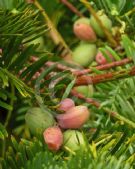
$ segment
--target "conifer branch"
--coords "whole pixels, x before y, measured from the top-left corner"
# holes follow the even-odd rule
[[[95,84],[104,82],[111,81],[123,78],[128,78],[126,77],[134,76],[135,74],[135,66],[126,70],[124,69],[119,71],[104,73],[104,74],[89,76],[91,75],[83,75],[78,77],[76,81],[76,86],[82,85]]]
[[[97,67],[92,67],[88,69],[76,70],[78,69],[71,68],[62,64],[58,63],[57,64],[57,69],[59,70],[63,70],[61,71],[67,70],[71,71],[74,75],[78,76],[83,75],[90,73],[94,72],[93,71],[93,68],[99,70],[107,70],[111,68],[113,68],[119,66],[125,65],[129,63],[132,63],[133,61],[133,59],[131,58],[125,58],[125,59],[118,61],[116,61],[102,65],[96,66]],[[47,63],[46,61],[46,66],[48,66],[48,67],[52,65],[56,64],[56,62],[48,61]]]

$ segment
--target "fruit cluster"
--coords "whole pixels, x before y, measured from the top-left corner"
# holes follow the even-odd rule
[[[81,132],[76,130],[77,129],[81,128],[88,120],[90,115],[90,113],[87,107],[82,105],[78,106],[75,106],[75,104],[73,100],[69,98],[65,98],[67,99],[62,100],[58,106],[57,111],[61,112],[55,116],[55,118],[54,119],[53,115],[43,109],[36,107],[30,109],[26,114],[25,119],[28,126],[33,134],[37,134],[37,131],[43,133],[44,140],[50,150],[56,151],[60,149],[62,147],[74,151],[80,148],[84,148],[85,147],[85,143],[84,138]]]
[[[109,61],[113,61],[114,59],[112,55],[105,49],[104,48],[105,53],[107,56],[105,57],[96,46],[99,37],[100,38],[103,40],[105,38],[105,34],[104,33],[94,16],[92,15],[90,19],[85,17],[79,19],[74,23],[73,27],[73,31],[76,36],[80,41],[80,44],[74,49],[72,58],[73,62],[80,65],[80,66],[87,67],[91,66],[91,65],[95,60],[96,62],[96,64],[101,65],[105,64]],[[103,11],[98,11],[97,14],[98,17],[102,23],[105,28],[111,33],[112,23],[111,21]],[[83,86],[75,87],[75,90],[80,93],[84,95],[86,97],[92,97],[93,95],[94,89],[92,85],[87,85],[89,86]]]
[[[80,44],[77,46],[73,52],[73,56],[72,58],[74,62],[84,67],[88,67],[94,60],[98,63],[96,64],[106,64],[108,61],[98,49],[97,50],[96,43],[99,37],[100,38],[102,39],[106,37],[105,36],[104,32],[97,21],[93,15],[92,15],[90,19],[85,17],[79,19],[74,23],[73,28],[74,33],[78,39],[79,38],[81,40]],[[112,26],[112,22],[111,21],[106,14],[102,11],[98,11],[97,14],[98,17],[104,27],[111,33]],[[113,60],[113,58],[111,54],[107,51],[106,50],[106,54],[109,56],[109,60]]]

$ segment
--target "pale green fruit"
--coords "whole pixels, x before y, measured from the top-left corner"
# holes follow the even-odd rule
[[[110,20],[106,14],[105,15],[103,11],[98,11],[97,14],[103,25],[111,32],[112,25],[112,21]],[[104,33],[102,29],[97,22],[97,21],[93,15],[92,15],[90,19],[90,23],[96,33],[99,37],[104,37]]]
[[[81,65],[82,66],[87,67],[94,59],[97,52],[96,47],[96,45],[94,44],[84,43],[76,47],[74,51],[73,52],[73,57],[72,57],[74,62]]]
[[[42,132],[43,131],[47,128],[53,126],[55,122],[54,118],[53,117],[51,113],[50,115],[50,113],[46,111],[42,111],[41,108],[35,107],[34,108],[30,108],[26,114],[25,117],[26,123],[28,126],[30,130],[33,134],[36,134],[38,130],[39,131]]]
[[[81,86],[75,87],[75,90],[80,93],[84,95],[86,97],[92,97],[94,92],[94,90],[93,85],[89,85],[85,86],[87,85],[83,85]]]
[[[73,151],[75,151],[79,149],[84,149],[86,145],[84,138],[81,132],[80,132],[76,130],[68,130],[64,132],[64,141],[63,145],[66,150],[66,147]]]

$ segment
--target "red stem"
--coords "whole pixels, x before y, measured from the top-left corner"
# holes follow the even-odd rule
[[[135,66],[133,67],[128,69],[115,72],[110,72],[102,74],[90,76],[91,75],[83,75],[77,78],[76,83],[75,85],[77,86],[82,85],[95,84],[105,82],[114,80],[127,77],[132,76],[134,76],[135,74]]]
[[[72,5],[74,4],[72,4],[66,0],[60,0],[60,2],[61,2],[65,5],[73,12],[80,17],[84,17],[82,13],[80,13],[80,10],[79,12],[75,6]]]
[[[111,63],[108,63],[104,65],[100,65],[95,67],[92,67],[94,68],[98,70],[106,70],[117,66],[121,66],[127,64],[127,63],[131,63],[133,61],[132,58],[126,58],[124,59],[119,61],[115,61]],[[77,70],[63,65],[59,63],[57,65],[57,69],[61,70],[65,71],[63,70],[68,70],[72,72],[73,74],[77,76],[84,75],[88,73],[94,72],[93,71],[93,69],[91,69],[93,68],[89,69]],[[48,61],[46,64],[47,67],[48,65],[48,67],[57,63],[55,62]]]
[[[71,92],[72,95],[78,98],[85,100],[86,102],[91,104],[98,108],[100,107],[100,103],[91,98],[85,98],[85,96],[83,94],[79,93],[74,89],[72,89]]]

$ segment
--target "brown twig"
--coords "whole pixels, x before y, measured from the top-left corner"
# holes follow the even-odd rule
[[[72,95],[78,98],[85,100],[86,102],[91,104],[98,108],[100,107],[100,103],[95,100],[91,98],[85,98],[85,96],[83,94],[79,93],[74,89],[72,89],[71,92]]]
[[[80,17],[84,17],[82,13],[72,4],[66,0],[60,0],[60,2],[64,4],[66,6],[73,12]]]
[[[135,74],[135,66],[126,70],[122,70],[115,72],[110,72],[98,75],[92,75],[94,76],[87,75],[83,75],[77,78],[75,85],[77,86],[82,85],[95,84],[105,82],[114,80],[122,78],[125,78],[130,76],[134,76]]]
[[[94,16],[97,21],[99,25],[103,31],[106,37],[112,46],[115,47],[117,46],[117,42],[116,41],[113,37],[112,35],[108,30],[103,24],[97,15],[96,12],[87,0],[80,0],[87,8],[92,15]]]
[[[127,64],[127,63],[131,63],[133,61],[132,58],[126,58],[124,59],[119,61],[115,61],[110,63],[104,64],[106,65],[100,65],[92,68],[99,70],[106,70],[117,66],[121,66]],[[57,69],[62,70],[62,71],[67,70],[71,71],[74,75],[78,76],[87,74],[93,72],[93,69],[91,68],[89,69],[77,70],[61,64],[59,63],[57,63],[57,67]],[[46,61],[46,66],[48,66],[48,67],[53,65],[56,64],[56,62],[48,61],[47,63]]]
[[[55,45],[61,45],[64,51],[66,51],[66,54],[69,54],[69,58],[71,58],[72,52],[69,47],[66,43],[62,36],[61,35],[57,30],[55,27],[55,26],[52,21],[51,21],[49,17],[43,8],[38,1],[39,0],[34,0],[33,3],[38,10],[39,8],[39,10],[41,13],[44,19],[46,24],[47,24],[50,30],[50,36],[53,41]]]
[[[118,120],[122,121],[127,124],[133,128],[135,128],[135,123],[129,120],[116,112],[112,111],[107,108],[105,108],[105,107],[101,109],[105,110],[103,111],[112,117],[116,118]],[[83,100],[88,103],[89,103],[94,106],[98,108],[100,108],[100,103],[99,102],[94,100],[95,99],[89,98],[85,98],[85,96],[77,92],[73,89],[71,92],[72,95],[78,98]]]

